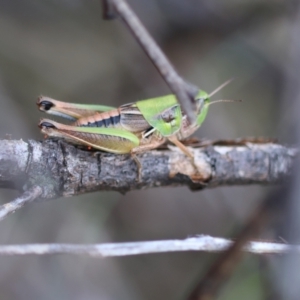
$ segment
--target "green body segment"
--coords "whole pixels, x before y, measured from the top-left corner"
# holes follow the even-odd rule
[[[164,136],[169,136],[177,132],[180,128],[182,120],[182,113],[179,104],[178,104],[174,95],[169,95],[136,102],[136,105],[144,117],[150,125],[158,131]]]

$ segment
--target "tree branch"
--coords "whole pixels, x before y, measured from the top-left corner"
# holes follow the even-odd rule
[[[32,141],[0,140],[0,186],[3,187],[24,190],[37,186],[42,188],[41,199],[50,199],[75,195],[103,190],[112,190],[124,193],[131,190],[153,187],[186,185],[193,189],[199,189],[210,188],[223,185],[236,185],[277,183],[289,174],[291,166],[298,151],[278,144],[270,143],[256,143],[252,142],[236,144],[232,141],[226,142],[208,142],[206,147],[190,148],[194,153],[197,170],[189,159],[175,147],[170,150],[162,150],[150,151],[137,156],[141,166],[141,180],[137,182],[138,174],[137,164],[130,155],[116,155],[108,153],[87,151],[63,142],[49,139],[42,142]]]

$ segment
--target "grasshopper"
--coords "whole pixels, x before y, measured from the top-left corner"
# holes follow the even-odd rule
[[[205,119],[208,112],[209,105],[220,101],[224,102],[233,100],[219,100],[210,102],[210,97],[230,82],[228,81],[209,94],[200,89],[195,97],[197,118],[195,122],[191,124],[188,120],[185,113],[181,109],[174,95],[170,95],[138,101],[134,103],[125,104],[117,108],[99,105],[91,105],[68,103],[41,96],[37,101],[37,105],[40,110],[49,114],[55,115],[75,121],[70,125],[66,125],[47,119],[42,119],[39,124],[42,133],[50,137],[62,138],[74,144],[87,146],[88,147],[112,153],[120,154],[131,153],[135,158],[135,154],[154,149],[168,141],[170,141],[178,147],[189,157],[193,160],[193,155],[185,145],[181,142],[194,133],[201,125]],[[139,168],[140,168],[138,160],[136,160]]]

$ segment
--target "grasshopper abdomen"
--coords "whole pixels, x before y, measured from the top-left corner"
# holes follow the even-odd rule
[[[152,127],[145,119],[137,107],[121,106],[120,108],[109,111],[108,112],[96,113],[93,115],[81,118],[76,121],[73,125],[83,127],[92,127],[113,128],[124,129],[134,133],[139,133],[147,130]]]
[[[75,126],[86,127],[103,127],[107,128],[111,127],[115,128],[119,127],[120,121],[120,116],[119,109],[113,109],[115,110],[107,111],[109,112],[96,113],[92,115],[78,119],[73,125]]]

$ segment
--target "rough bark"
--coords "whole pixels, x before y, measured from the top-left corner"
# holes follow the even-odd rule
[[[136,161],[129,155],[116,155],[107,153],[84,150],[63,142],[48,139],[42,142],[34,141],[0,140],[0,186],[6,188],[13,188],[22,191],[38,186],[42,188],[41,199],[48,199],[71,196],[85,193],[103,190],[114,190],[123,193],[130,190],[164,186],[172,186],[185,185],[193,189],[202,189],[225,185],[266,184],[277,183],[286,177],[290,172],[297,150],[273,143],[258,143],[229,141],[221,143],[207,143],[206,147],[193,148],[197,170],[190,160],[175,147],[170,150],[155,150],[137,156],[141,165],[139,182],[138,177],[138,169]]]

